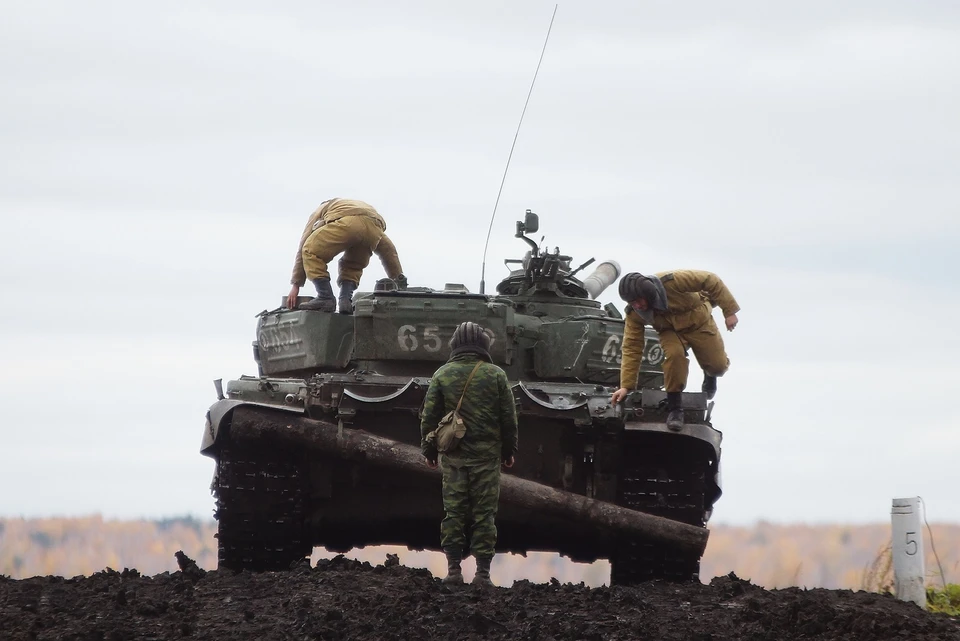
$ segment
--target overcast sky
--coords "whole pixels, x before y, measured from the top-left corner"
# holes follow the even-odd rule
[[[251,351],[257,312],[280,305],[304,221],[321,201],[338,195],[370,201],[385,216],[411,284],[437,287],[459,281],[478,291],[484,242],[501,176],[554,6],[553,2],[342,2],[55,2],[7,0],[0,23],[0,435],[0,516],[103,515],[111,517],[212,516],[212,461],[198,454],[205,410],[216,398],[211,380],[257,373]],[[714,514],[720,523],[887,521],[892,497],[923,496],[930,520],[959,522],[957,394],[960,213],[960,4],[953,2],[622,2],[561,3],[494,222],[486,270],[488,291],[507,272],[501,261],[527,249],[512,233],[527,207],[539,213],[546,242],[575,258],[617,259],[627,272],[695,268],[719,273],[743,307],[737,331],[724,336],[733,365],[721,382],[713,422],[723,433],[723,495]],[[384,274],[375,261],[363,276],[362,290]]]

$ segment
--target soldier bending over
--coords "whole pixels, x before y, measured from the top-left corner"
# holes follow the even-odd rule
[[[490,339],[481,326],[465,321],[455,331],[450,343],[452,350],[449,360],[435,372],[425,397],[421,423],[421,449],[427,465],[433,469],[440,465],[442,472],[442,493],[445,516],[441,524],[441,546],[448,560],[448,573],[443,583],[463,583],[461,561],[465,552],[466,528],[470,528],[470,553],[476,558],[477,570],[473,584],[491,586],[490,567],[497,539],[495,520],[499,502],[501,464],[508,468],[513,466],[518,445],[518,429],[515,402],[505,371],[493,363],[489,353]],[[445,414],[457,407],[462,394],[460,413],[466,425],[466,433],[453,450],[438,455],[435,443],[427,438]]]
[[[618,403],[636,386],[644,347],[644,325],[651,325],[658,333],[664,356],[663,370],[668,412],[666,424],[672,430],[680,430],[684,424],[681,406],[681,394],[687,384],[688,368],[687,347],[691,348],[704,374],[702,390],[711,399],[717,391],[717,378],[726,372],[730,363],[724,349],[723,341],[712,315],[712,307],[719,306],[725,318],[725,326],[730,332],[737,326],[740,308],[730,292],[717,275],[706,271],[692,270],[679,270],[647,276],[634,272],[626,274],[619,283],[619,295],[628,304],[623,336],[620,387],[612,396],[612,404]]]
[[[357,289],[363,270],[374,252],[378,255],[388,277],[397,282],[400,288],[405,288],[406,282],[395,245],[385,233],[386,224],[382,216],[370,205],[361,201],[335,198],[324,202],[310,217],[303,232],[296,257],[291,280],[292,287],[287,298],[287,307],[294,310],[300,287],[309,279],[316,287],[317,297],[300,305],[300,309],[333,312],[337,307],[337,301],[333,294],[327,264],[338,254],[343,253],[338,265],[339,311],[345,314],[353,313],[352,293]]]

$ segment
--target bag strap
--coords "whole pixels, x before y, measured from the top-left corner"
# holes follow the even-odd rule
[[[460,409],[465,393],[470,382],[483,361],[479,360],[476,365],[471,372],[464,386],[462,393],[455,411],[459,413]]]

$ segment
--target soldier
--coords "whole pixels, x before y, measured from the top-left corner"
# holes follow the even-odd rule
[[[470,528],[470,552],[476,558],[477,571],[472,584],[490,586],[490,567],[497,538],[495,519],[498,508],[500,488],[500,466],[513,467],[518,444],[518,428],[514,398],[505,372],[492,362],[489,352],[490,339],[482,327],[472,322],[464,322],[457,327],[450,342],[451,354],[448,361],[435,372],[427,392],[421,416],[421,448],[426,464],[433,470],[439,465],[436,444],[427,438],[445,414],[456,407],[462,395],[460,413],[466,425],[466,432],[455,448],[438,456],[442,472],[442,494],[445,516],[441,524],[441,546],[447,558],[448,572],[443,583],[463,583],[461,566],[466,540],[466,529]],[[465,389],[465,384],[476,366],[477,368]]]
[[[339,311],[348,315],[353,312],[352,298],[372,254],[377,253],[388,276],[402,288],[406,288],[406,279],[403,274],[396,247],[385,233],[386,224],[382,216],[370,205],[361,201],[335,198],[324,202],[311,215],[303,232],[296,257],[291,280],[292,287],[287,298],[287,307],[294,310],[299,291],[307,279],[311,280],[317,289],[317,297],[300,305],[300,309],[333,312],[338,305],[332,290],[327,264],[338,254],[343,253],[338,265]]]
[[[626,274],[619,283],[619,296],[628,303],[623,339],[620,388],[612,395],[612,404],[618,403],[636,386],[644,347],[644,325],[650,325],[657,331],[664,354],[664,386],[667,393],[667,427],[679,431],[683,425],[683,412],[681,408],[681,394],[687,384],[688,368],[687,347],[691,348],[704,374],[702,390],[711,399],[717,391],[717,378],[726,372],[730,362],[725,352],[723,341],[712,315],[712,307],[721,307],[727,330],[732,332],[738,322],[737,313],[740,309],[733,296],[718,276],[707,271],[691,270],[679,270],[648,276],[633,272]]]

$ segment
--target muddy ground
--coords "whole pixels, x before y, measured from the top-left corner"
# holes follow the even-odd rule
[[[714,579],[709,585],[652,583],[633,587],[589,588],[573,584],[516,582],[511,588],[446,587],[427,570],[403,567],[392,557],[377,567],[340,557],[280,573],[242,574],[203,570],[179,553],[180,571],[147,577],[134,570],[106,570],[84,578],[40,577],[18,580],[0,577],[0,638],[4,641],[37,640],[107,641],[165,639],[270,641],[275,640],[420,639],[603,640],[630,639],[718,641],[723,640],[780,641],[794,640],[919,641],[960,641],[960,621],[881,595],[863,592],[790,589],[767,591],[731,575]]]

